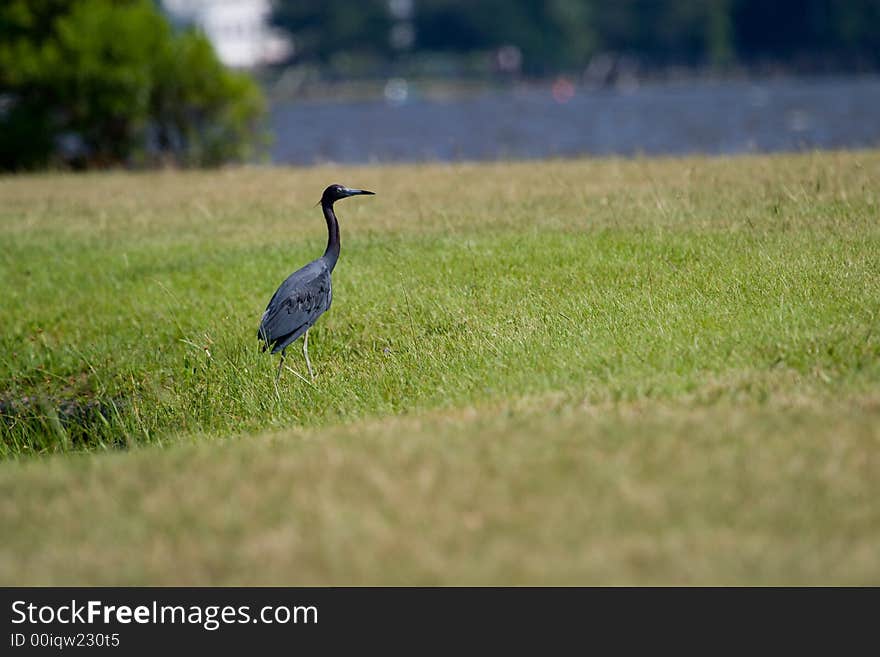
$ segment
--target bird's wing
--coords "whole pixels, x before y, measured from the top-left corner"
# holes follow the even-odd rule
[[[282,283],[269,303],[262,318],[258,332],[258,337],[269,345],[283,342],[288,344],[300,336],[330,305],[330,274],[326,267],[311,263],[290,276]]]

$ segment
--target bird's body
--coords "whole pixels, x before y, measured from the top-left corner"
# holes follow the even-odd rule
[[[333,205],[339,199],[361,194],[374,194],[365,190],[352,189],[339,185],[331,185],[325,190],[321,200],[322,209],[328,228],[328,245],[323,255],[290,275],[279,287],[270,301],[262,317],[257,334],[265,349],[270,348],[273,354],[281,352],[278,374],[280,376],[286,348],[301,336],[305,336],[303,350],[310,375],[314,375],[308,355],[308,330],[331,305],[332,299],[331,274],[339,258],[340,248],[339,228]]]
[[[323,260],[319,258],[291,274],[280,286],[270,301],[263,315],[258,332],[258,337],[264,341],[274,354],[284,350],[290,344],[303,335],[330,306],[332,301],[331,270]]]

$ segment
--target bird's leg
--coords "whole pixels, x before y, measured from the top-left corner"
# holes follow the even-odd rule
[[[285,358],[285,350],[282,350],[280,359],[275,379],[276,385],[280,378]]]
[[[316,377],[316,376],[311,365],[308,352],[308,331],[307,329],[304,335],[303,352],[306,362],[309,373],[313,381]]]

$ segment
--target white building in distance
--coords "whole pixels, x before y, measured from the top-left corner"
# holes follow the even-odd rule
[[[175,24],[193,24],[203,31],[214,47],[219,58],[225,65],[236,68],[252,68],[279,62],[289,55],[292,49],[290,41],[268,24],[271,10],[270,0],[161,0],[162,7]]]

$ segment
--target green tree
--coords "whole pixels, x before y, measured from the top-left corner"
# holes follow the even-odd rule
[[[247,76],[230,72],[220,64],[206,36],[190,30],[171,40],[158,58],[156,81],[150,97],[151,124],[159,152],[185,165],[212,165],[247,159],[266,142],[266,137],[261,128],[265,102],[259,87]]]
[[[461,54],[486,51],[508,44],[518,46],[523,55],[523,66],[527,73],[540,74],[582,67],[597,50],[632,54],[649,64],[727,65],[735,61],[771,60],[781,63],[823,58],[840,63],[858,61],[880,66],[880,0],[617,0],[608,3],[597,0],[412,0],[415,39],[408,53],[444,52]],[[390,60],[394,54],[387,41],[392,23],[389,0],[275,0],[275,22],[293,36],[297,60],[328,63],[337,55],[370,56],[372,61]]]
[[[0,165],[4,169],[30,168],[55,163],[94,166],[128,165],[172,158],[181,164],[208,165],[247,156],[260,137],[263,102],[257,86],[247,77],[223,69],[205,38],[193,32],[176,33],[149,0],[75,0],[71,2],[8,0],[0,9]]]
[[[484,0],[480,2],[469,2],[465,0],[423,0],[417,4],[416,23],[416,43],[419,48],[431,51],[473,51],[486,50],[509,44],[519,47],[523,54],[524,68],[531,73],[545,73],[561,68],[584,66],[596,45],[596,36],[593,27],[594,6],[583,0]]]
[[[466,0],[414,0],[413,25],[415,29],[414,51],[480,52],[510,44],[518,46],[523,53],[526,66],[536,72],[554,68],[585,64],[595,42],[591,20],[593,3],[585,0],[481,0],[477,2]],[[368,56],[381,60],[389,60],[395,55],[389,39],[393,22],[388,0],[366,0],[356,3],[345,0],[277,0],[272,21],[292,36],[297,60],[327,63],[340,54]]]
[[[389,57],[392,52],[389,36],[392,24],[392,19],[388,9],[388,0],[360,0],[356,3],[349,0],[281,0],[275,3],[272,20],[274,24],[292,35],[297,59],[327,62],[335,55],[342,53],[366,54],[381,57]]]

